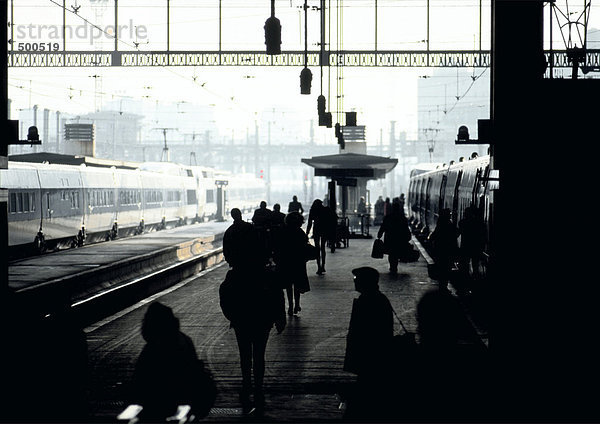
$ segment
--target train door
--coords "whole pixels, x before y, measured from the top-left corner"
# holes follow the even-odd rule
[[[425,210],[424,215],[426,226],[428,226],[430,222],[430,220],[432,213],[430,204],[431,194],[431,189],[432,179],[428,177],[425,190]]]
[[[459,213],[459,190],[463,174],[462,168],[458,173],[454,189],[452,207],[452,219],[456,224],[460,218]]]
[[[440,186],[439,195],[436,213],[437,213],[438,217],[440,212],[444,207],[445,201],[445,197],[447,182],[448,178],[447,175],[443,175],[442,178]]]

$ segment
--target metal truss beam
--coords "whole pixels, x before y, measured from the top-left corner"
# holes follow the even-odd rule
[[[263,51],[102,51],[30,52],[10,51],[8,55],[8,67],[141,67],[164,66],[288,66],[299,67],[304,66],[304,51],[290,51],[274,56],[268,55]],[[323,66],[369,67],[474,67],[485,68],[490,66],[490,52],[483,50],[445,51],[380,51],[358,51],[326,52],[323,59]],[[571,67],[566,51],[555,51],[550,62],[550,52],[546,52],[546,58],[554,69]],[[598,69],[600,65],[600,50],[587,50],[585,62],[580,65],[584,69]],[[320,51],[308,52],[308,66],[315,67],[320,65]]]

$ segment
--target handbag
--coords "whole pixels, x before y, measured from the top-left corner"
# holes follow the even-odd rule
[[[316,260],[318,257],[319,251],[317,247],[309,243],[307,243],[304,248],[304,257],[305,261]]]
[[[399,260],[406,263],[419,261],[420,254],[419,250],[411,243],[407,242],[400,253]]]
[[[395,334],[392,339],[390,352],[391,366],[400,368],[404,364],[411,362],[416,357],[417,353],[418,345],[415,338],[415,333],[409,332],[401,321],[393,307],[392,308],[393,313],[402,328],[403,333]]]
[[[372,259],[373,258],[379,258],[377,259],[383,258],[385,252],[383,251],[385,250],[383,241],[379,238],[378,238],[374,241],[371,254]]]

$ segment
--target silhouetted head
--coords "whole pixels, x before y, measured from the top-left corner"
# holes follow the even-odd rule
[[[273,210],[277,212],[279,212],[281,207],[280,204],[277,203],[273,205]]]
[[[417,318],[421,344],[433,346],[450,345],[457,343],[460,331],[460,327],[463,314],[462,309],[454,296],[444,290],[433,290],[424,294],[417,305]]]
[[[292,227],[301,227],[304,221],[304,217],[298,212],[291,212],[286,215],[285,220],[285,225]]]
[[[230,214],[234,221],[238,221],[242,220],[242,212],[237,208],[232,208]]]
[[[311,208],[315,208],[322,207],[323,205],[323,203],[321,199],[315,199],[312,204]]]
[[[392,208],[392,213],[396,215],[400,215],[401,213],[401,207],[399,203],[393,203]]]
[[[265,209],[267,206],[267,205],[266,201],[261,201],[260,203],[260,207],[261,209]]]
[[[375,269],[371,267],[362,267],[351,270],[354,275],[355,290],[361,293],[367,293],[377,291],[379,288],[378,284],[379,276],[379,272]]]
[[[293,201],[296,202],[297,201],[297,197],[295,194],[293,197]]]
[[[445,208],[441,210],[439,214],[439,220],[442,221],[450,221],[451,217],[451,211],[449,208]]]
[[[159,302],[155,302],[150,305],[144,317],[142,325],[142,337],[149,343],[154,343],[172,340],[173,337],[179,333],[179,321],[174,315],[171,308],[166,306]]]

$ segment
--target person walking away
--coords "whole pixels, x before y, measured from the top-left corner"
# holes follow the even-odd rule
[[[255,227],[258,232],[259,237],[266,250],[270,250],[269,242],[272,211],[267,208],[267,203],[261,200],[259,208],[255,210],[251,220]]]
[[[301,214],[305,213],[301,203],[298,200],[296,195],[294,195],[292,200],[288,205],[288,213],[294,212],[298,212]]]
[[[274,254],[275,244],[285,224],[285,220],[286,214],[281,211],[281,207],[279,203],[275,203],[273,207],[270,220],[269,243],[269,247],[271,250],[270,254],[272,258]]]
[[[230,213],[233,219],[232,225],[225,231],[223,238],[223,254],[225,259],[232,268],[242,270],[253,270],[260,269],[266,262],[268,258],[268,253],[265,248],[261,243],[258,233],[253,225],[243,220],[241,211],[237,208],[233,208]]]
[[[141,405],[143,409],[140,414],[141,421],[150,422],[163,422],[168,417],[176,414],[178,404],[192,406],[191,414],[203,419],[208,414],[216,399],[216,386],[210,372],[198,357],[194,344],[189,336],[180,331],[179,321],[174,315],[171,308],[159,302],[154,302],[148,308],[144,316],[141,332],[146,343],[136,363],[132,383],[132,403]]]
[[[382,413],[384,395],[388,387],[385,377],[389,372],[389,359],[387,354],[390,350],[394,329],[393,312],[392,307],[388,299],[379,289],[379,272],[371,267],[362,267],[351,270],[354,276],[355,290],[361,294],[353,302],[352,309],[346,341],[346,348],[343,369],[357,375],[356,390],[350,394],[348,401],[347,418],[355,420],[361,420],[377,418],[377,413]]]
[[[227,297],[222,283],[220,290],[220,301],[221,307],[235,333],[239,351],[242,376],[242,385],[240,396],[243,413],[247,414],[254,410],[259,415],[264,412],[265,404],[264,389],[265,357],[266,347],[273,324],[280,334],[286,326],[285,303],[282,289],[275,287],[265,271],[266,255],[262,244],[253,225],[243,222],[240,210],[235,208],[230,212],[235,222],[226,230],[223,241],[223,251],[226,260],[232,268],[226,276]],[[254,396],[254,402],[250,401],[252,392]],[[252,385],[252,376],[254,376],[254,385]]]
[[[308,238],[301,227],[304,221],[303,216],[297,212],[292,212],[287,215],[285,221],[285,225],[278,237],[276,243],[274,257],[278,272],[278,278],[285,283],[288,302],[288,315],[298,314],[301,310],[300,301],[301,294],[305,293],[310,290],[310,286],[306,269],[305,248],[308,243]]]
[[[458,248],[457,242],[458,230],[451,219],[451,213],[450,209],[446,208],[441,210],[434,230],[427,239],[432,243],[433,251],[433,256],[439,275],[439,285],[441,289],[447,289]]]
[[[398,203],[393,203],[392,212],[384,217],[382,224],[378,230],[377,237],[379,240],[384,235],[384,245],[385,251],[388,255],[389,269],[390,274],[396,275],[398,271],[398,261],[401,254],[406,249],[411,238],[411,233],[409,228],[407,219],[402,212]]]
[[[392,205],[389,197],[386,197],[384,204],[384,216],[390,214],[392,210]]]
[[[285,223],[285,219],[286,215],[280,211],[281,207],[280,204],[277,203],[273,205],[273,210],[271,214],[271,225],[270,223],[271,228],[281,228],[283,227]]]
[[[306,233],[308,235],[312,229],[313,238],[318,251],[317,264],[318,268],[316,274],[321,275],[326,272],[325,267],[326,252],[325,251],[327,241],[331,240],[332,234],[335,234],[335,227],[331,228],[332,215],[332,211],[329,207],[325,207],[320,199],[315,199],[310,209]]]
[[[413,365],[413,372],[404,385],[405,389],[402,398],[406,400],[407,407],[411,408],[411,416],[404,416],[403,422],[407,420],[457,422],[469,422],[478,421],[490,413],[490,381],[489,374],[491,370],[486,347],[475,334],[457,298],[447,291],[434,289],[426,292],[417,303],[416,314],[419,338],[418,359]],[[426,399],[422,395],[423,391],[431,393]]]
[[[374,208],[375,216],[374,221],[374,225],[381,225],[384,215],[384,201],[382,197],[383,196],[379,196],[375,204]]]
[[[486,228],[483,218],[482,220],[478,209],[474,206],[470,206],[465,209],[465,213],[463,219],[458,222],[458,230],[460,237],[460,267],[466,277],[471,277],[474,279],[480,278],[479,265],[485,247],[486,239]],[[469,272],[469,267],[471,267],[472,272]]]

